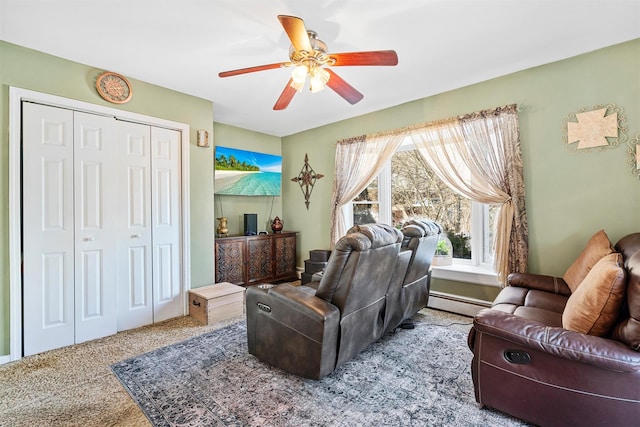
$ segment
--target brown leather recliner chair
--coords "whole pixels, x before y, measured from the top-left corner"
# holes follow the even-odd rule
[[[249,353],[270,364],[293,374],[307,378],[318,379],[328,374],[363,350],[371,343],[378,340],[384,332],[384,316],[388,287],[395,270],[403,236],[399,230],[379,223],[354,228],[337,242],[316,291],[310,287],[281,284],[269,289],[250,287],[246,291],[247,336]]]
[[[622,280],[621,294],[622,302],[611,329],[600,337],[563,328],[563,313],[570,310],[568,302],[572,289],[563,278],[531,274],[513,274],[508,277],[509,286],[502,290],[491,308],[479,311],[469,335],[469,345],[473,352],[472,371],[476,400],[480,405],[494,408],[522,419],[542,426],[599,425],[622,426],[640,425],[640,232],[623,237],[612,250],[621,254],[624,268],[619,276],[611,276],[613,281]],[[589,306],[595,301],[591,293],[581,307]],[[612,292],[603,297],[608,302],[615,296]],[[579,287],[574,287],[573,294],[577,294]]]
[[[442,230],[441,226],[433,221],[418,219],[413,219],[404,223],[402,230],[404,238],[396,267],[387,296],[387,305],[385,317],[385,331],[390,332],[409,319],[428,304],[430,289],[431,265]]]

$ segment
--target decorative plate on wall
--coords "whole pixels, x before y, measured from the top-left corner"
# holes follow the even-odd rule
[[[125,77],[113,72],[105,72],[99,76],[96,81],[96,87],[98,92],[102,98],[109,102],[119,104],[123,104],[129,101],[132,96],[132,89],[130,84]]]

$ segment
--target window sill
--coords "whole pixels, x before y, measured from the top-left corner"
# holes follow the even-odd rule
[[[442,266],[432,266],[432,277],[434,278],[490,286],[500,287],[497,278],[497,274],[491,269],[483,267],[461,264],[452,264],[454,265]]]

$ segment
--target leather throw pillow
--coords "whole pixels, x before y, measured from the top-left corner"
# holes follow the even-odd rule
[[[622,265],[622,254],[614,253],[606,256],[596,263],[573,294],[569,297],[562,316],[562,324],[565,329],[596,336],[605,336],[618,319],[626,288],[626,273]]]
[[[593,267],[602,257],[615,252],[607,235],[604,230],[600,230],[590,238],[586,246],[578,257],[574,262],[567,270],[563,277],[573,294]]]

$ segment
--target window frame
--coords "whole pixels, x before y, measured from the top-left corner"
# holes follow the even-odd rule
[[[500,286],[497,280],[497,274],[494,269],[492,260],[484,259],[486,249],[491,247],[490,234],[489,230],[490,222],[489,205],[471,200],[471,259],[453,258],[453,265],[443,266],[432,266],[432,277],[448,280],[491,286]],[[386,162],[378,177],[378,197],[379,223],[392,224],[392,204],[391,159]],[[406,138],[396,151],[397,152],[417,149],[410,138]],[[353,205],[363,203],[352,201],[347,207],[350,226],[353,226]]]

